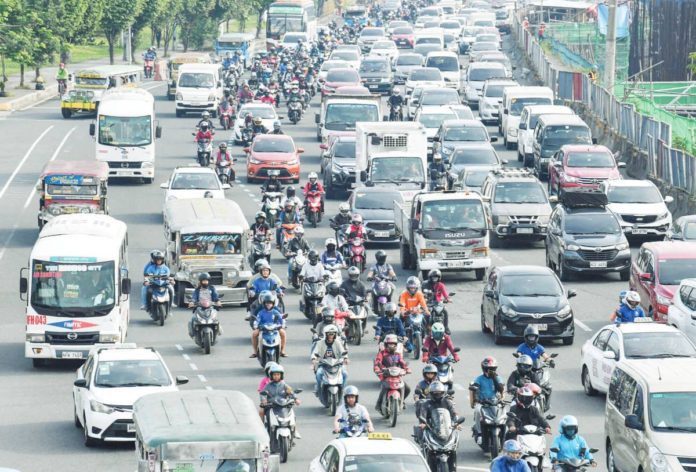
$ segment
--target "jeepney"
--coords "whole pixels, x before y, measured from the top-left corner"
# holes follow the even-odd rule
[[[61,97],[61,111],[63,118],[69,118],[76,113],[96,113],[102,94],[107,89],[122,85],[141,82],[142,74],[142,67],[137,65],[103,65],[77,71],[73,76],[73,87]]]
[[[133,408],[133,416],[136,433],[137,472],[279,472],[279,456],[270,454],[270,442],[268,434],[259,416],[255,405],[249,397],[238,391],[210,390],[189,390],[185,391],[156,393],[144,396],[136,401]]]
[[[168,100],[174,100],[176,93],[176,86],[179,74],[178,69],[183,64],[195,63],[198,64],[208,64],[213,63],[209,53],[195,52],[187,52],[174,55],[168,63],[168,70],[169,76],[167,90],[167,96]]]
[[[246,69],[246,67],[250,66],[250,61],[257,51],[254,45],[255,35],[251,33],[223,33],[219,35],[215,44],[215,52],[221,62],[228,52],[233,54],[238,51],[240,52],[242,63]]]
[[[45,164],[36,188],[39,195],[38,227],[41,229],[50,220],[56,216],[63,214],[81,213],[108,214],[107,199],[107,188],[109,168],[105,162],[91,161],[53,161]]]
[[[220,295],[225,295],[222,299],[223,305],[243,304],[247,302],[245,287],[252,274],[247,259],[248,242],[245,233],[248,228],[248,224],[238,204],[229,199],[197,198],[193,199],[174,199],[166,202],[164,212],[164,227],[166,242],[166,262],[173,274],[176,282],[176,300],[178,306],[182,307],[191,296],[198,283],[198,276],[205,271],[210,275],[210,284],[214,285]]]

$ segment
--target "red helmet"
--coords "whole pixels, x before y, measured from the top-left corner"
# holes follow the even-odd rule
[[[532,392],[534,396],[535,396],[539,395],[542,391],[540,387],[535,383],[526,383],[520,388],[528,389]]]
[[[487,356],[489,357],[484,358],[482,362],[481,363],[481,367],[484,374],[485,374],[489,371],[491,371],[495,372],[497,370],[498,366],[497,360],[493,357],[491,356]]]
[[[523,408],[529,408],[532,404],[534,400],[535,395],[531,388],[527,387],[528,386],[523,386],[517,390],[516,395],[516,401],[518,405]]]

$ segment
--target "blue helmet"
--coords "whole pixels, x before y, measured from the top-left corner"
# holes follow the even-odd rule
[[[506,459],[511,462],[515,463],[521,460],[520,456],[515,457],[511,455],[514,453],[521,454],[522,452],[522,446],[517,440],[511,439],[506,441],[503,445],[503,451],[506,455]]]
[[[559,424],[559,432],[569,439],[574,439],[578,432],[579,424],[577,418],[571,415],[565,415],[561,420]]]

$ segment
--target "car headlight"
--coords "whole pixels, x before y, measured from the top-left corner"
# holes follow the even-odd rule
[[[110,407],[99,402],[95,400],[90,400],[90,407],[92,411],[105,414],[109,414],[113,413],[114,409]]]
[[[262,161],[257,159],[250,155],[248,158],[248,162],[251,164],[261,164],[262,162]]]
[[[198,278],[200,274],[200,272],[194,271],[195,272],[191,272],[190,275],[189,279],[192,280],[198,280]]]
[[[574,183],[579,181],[581,179],[572,176],[566,175],[565,174],[564,179],[567,183],[568,182]]]
[[[655,447],[651,447],[649,450],[650,459],[651,463],[651,470],[654,472],[671,472],[671,469],[668,464],[666,457]]]
[[[216,95],[211,93],[208,97],[208,101],[215,101],[216,99]]]
[[[516,137],[518,134],[518,129],[516,128],[510,128],[508,131],[508,135]]]
[[[228,271],[226,275],[228,279],[233,279],[237,277],[238,276],[238,272],[233,270],[229,271]]]
[[[628,242],[624,242],[624,243],[617,244],[615,248],[617,249],[615,250],[621,251],[629,249],[629,244]]]
[[[142,168],[153,168],[154,166],[155,165],[151,162],[142,162],[141,167]]]
[[[672,300],[666,297],[665,297],[658,294],[656,296],[656,300],[658,304],[663,305],[670,305],[672,304]]]
[[[509,307],[507,306],[503,306],[501,307],[501,311],[505,316],[512,317],[513,317],[517,315],[517,312]]]
[[[37,343],[41,343],[45,342],[45,334],[38,334],[26,333],[26,342]]]
[[[510,220],[509,216],[505,215],[499,215],[496,217],[498,224],[499,224],[503,225],[508,224]]]
[[[380,82],[383,83],[390,83],[391,81],[391,79],[389,78],[384,78],[380,79]]]
[[[58,206],[51,206],[48,208],[48,212],[52,215],[55,216],[60,215],[62,211],[60,207]]]
[[[292,159],[292,160],[287,161],[287,165],[291,166],[296,165],[300,162],[296,159]]]
[[[549,219],[550,219],[549,215],[539,215],[537,218],[537,220],[538,224],[542,225],[546,225],[549,223]]]
[[[580,249],[578,245],[574,244],[570,243],[572,244],[565,244],[564,247],[565,245],[564,249],[570,251],[577,251]]]
[[[100,334],[99,337],[99,342],[102,343],[116,343],[120,341],[120,335],[118,334]]]
[[[564,318],[570,315],[571,311],[571,309],[570,305],[566,305],[565,307],[560,310],[557,314],[558,317],[560,318]]]
[[[183,101],[183,95],[180,93],[176,93],[175,97],[176,101]]]
[[[658,220],[661,220],[669,218],[670,214],[671,213],[667,212],[658,217]]]

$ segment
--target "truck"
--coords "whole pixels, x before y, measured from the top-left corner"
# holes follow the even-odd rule
[[[427,186],[427,151],[428,145],[425,126],[419,122],[361,122],[356,123],[356,176],[356,187],[363,186],[376,186],[397,187],[405,202],[410,201],[412,197]]]
[[[368,121],[377,122],[383,119],[385,111],[383,107],[381,96],[367,93],[362,94],[358,93],[344,94],[339,91],[335,94],[328,95],[322,98],[320,113],[315,114],[315,121],[317,125],[317,140],[322,143],[329,143],[328,135],[352,135],[355,131],[356,121]]]
[[[455,272],[474,271],[477,280],[482,280],[487,269],[491,264],[488,229],[488,218],[483,200],[477,192],[447,191],[421,192],[416,194],[410,202],[394,202],[394,213],[397,232],[400,234],[400,260],[402,268],[406,270],[416,270],[425,281],[430,270],[438,269],[444,272]]]

